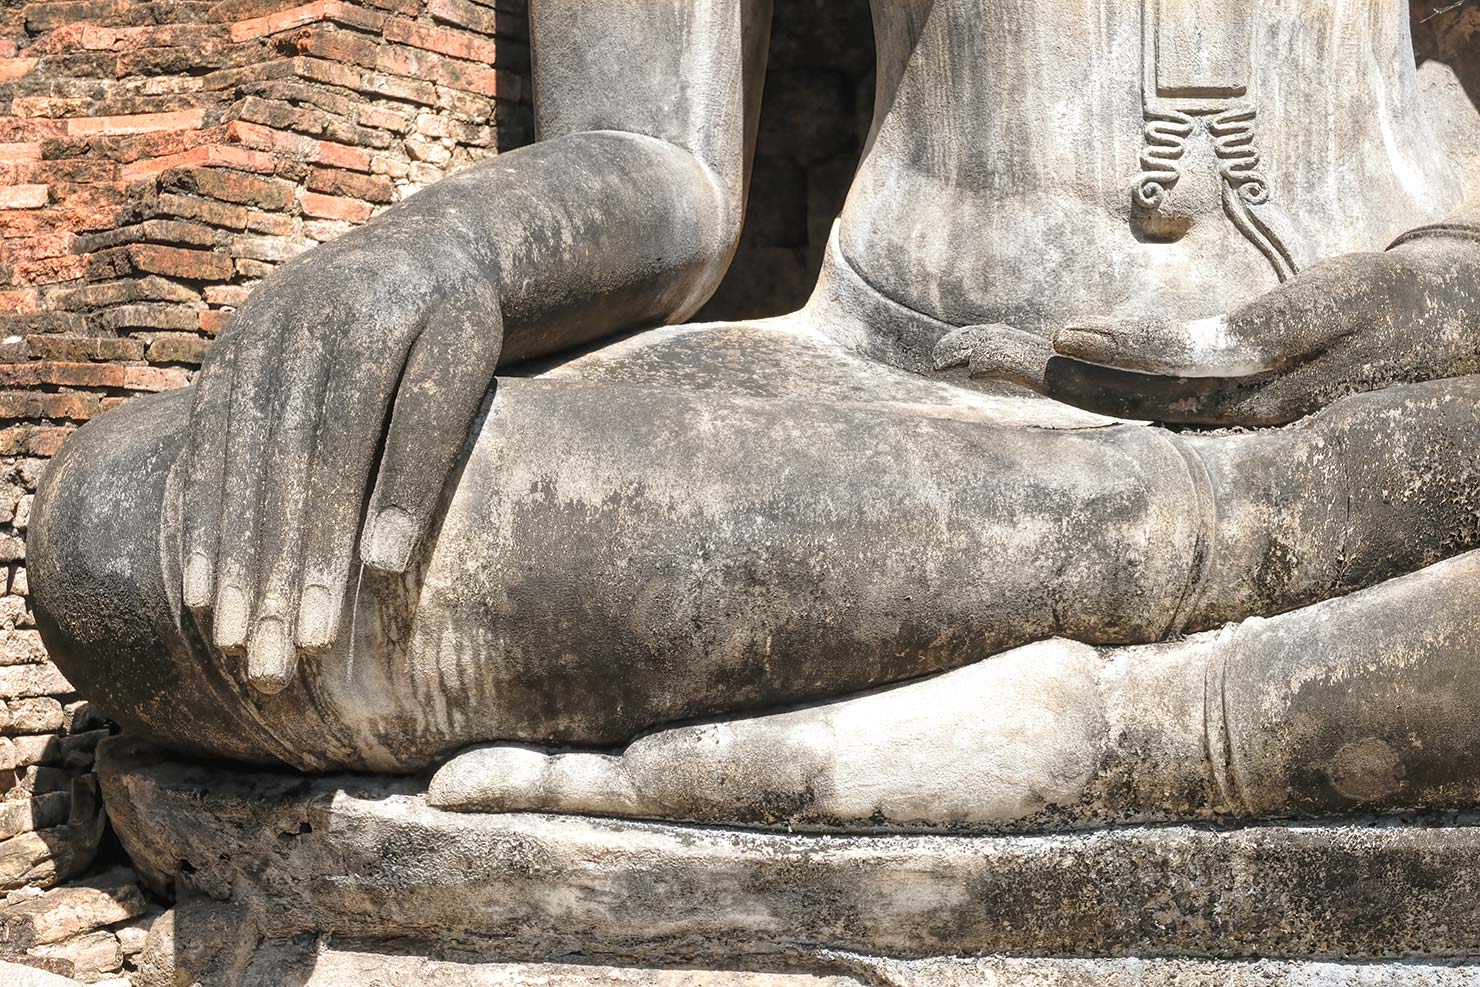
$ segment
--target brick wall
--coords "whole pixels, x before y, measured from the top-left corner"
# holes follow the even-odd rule
[[[92,749],[107,729],[46,659],[27,606],[24,538],[32,494],[44,463],[73,428],[137,394],[184,386],[231,312],[276,264],[340,234],[447,173],[530,139],[527,36],[522,0],[61,0],[0,8],[0,894],[0,958],[16,955],[90,982],[124,975],[154,913],[126,871],[111,870],[66,887],[54,887],[111,862],[91,768]]]

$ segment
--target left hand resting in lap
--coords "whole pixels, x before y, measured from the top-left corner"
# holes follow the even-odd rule
[[[936,349],[937,370],[967,364],[973,377],[1011,380],[1062,401],[1110,415],[1178,423],[1257,427],[1284,424],[1311,413],[1344,396],[1397,384],[1459,376],[1480,371],[1480,241],[1454,236],[1422,236],[1382,253],[1351,254],[1329,259],[1231,313],[1190,321],[1088,321],[1059,329],[1051,341],[1004,325],[965,327],[945,337]]]

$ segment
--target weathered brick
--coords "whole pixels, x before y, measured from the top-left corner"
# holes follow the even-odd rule
[[[7,712],[9,720],[9,729],[13,734],[46,733],[61,730],[65,722],[63,705],[57,700],[50,697],[36,697],[25,699],[11,700],[7,705]],[[21,599],[15,596],[6,599]],[[0,827],[1,834],[4,827]]]
[[[87,117],[69,119],[66,124],[66,133],[73,135],[88,135],[99,134],[116,135],[145,133],[153,131],[180,130],[196,130],[204,127],[205,115],[203,110],[194,109],[173,112]]]
[[[374,203],[390,203],[394,197],[394,186],[388,178],[340,169],[324,168],[313,168],[307,180],[307,187],[315,192],[352,198]]]
[[[110,387],[122,387],[124,382],[124,367],[110,364],[40,361],[27,364],[0,365],[0,387],[32,387],[44,384],[60,386],[105,388]]]
[[[45,285],[81,279],[93,270],[91,257],[85,255],[75,256],[53,257],[17,263],[11,268],[11,280],[18,285]]]
[[[48,393],[33,391],[0,391],[0,419],[18,420],[61,419],[84,421],[96,416],[101,411],[99,395],[88,393]]]
[[[215,306],[239,306],[245,302],[250,293],[251,289],[241,285],[217,285],[207,287],[204,294],[205,300],[208,304]]]
[[[61,791],[45,793],[35,797],[0,802],[0,841],[16,835],[59,826],[65,823],[70,813],[71,803],[70,792]]]
[[[32,360],[48,360],[60,363],[87,363],[87,361],[144,360],[144,344],[135,339],[113,339],[107,336],[43,336],[43,334],[32,333],[24,337],[27,353]]]
[[[0,695],[7,699],[40,696],[58,696],[69,695],[75,690],[53,663],[39,664],[14,664],[0,667]],[[0,640],[0,661],[10,648],[6,642]],[[32,633],[15,631],[11,634]]]
[[[186,303],[199,302],[201,295],[193,289],[159,277],[151,276],[133,277],[115,281],[93,283],[72,288],[50,289],[44,297],[47,308],[65,310],[83,310],[143,300],[173,301]],[[113,359],[116,357],[89,357],[89,359]]]
[[[156,209],[162,213],[196,220],[214,225],[235,229],[244,229],[247,221],[247,211],[243,206],[207,199],[162,192],[158,197]]]
[[[121,177],[126,181],[137,181],[155,176],[174,168],[187,167],[221,167],[261,173],[272,173],[276,163],[270,155],[233,145],[210,144],[200,146],[168,156],[137,161],[122,168]]]
[[[39,301],[39,294],[33,289],[19,289],[21,290],[0,291],[0,313],[25,314],[31,314],[38,311]]]
[[[282,211],[291,207],[293,200],[293,189],[290,184],[279,180],[262,178],[242,172],[221,168],[182,168],[166,172],[162,178],[166,187],[238,204],[248,205],[271,210]]]
[[[125,387],[130,390],[150,392],[173,390],[187,385],[189,381],[188,373],[178,368],[144,367],[131,366],[125,368]]]
[[[227,251],[230,256],[237,258],[249,258],[260,261],[278,263],[292,258],[304,252],[310,246],[302,241],[292,241],[279,237],[260,237],[236,236],[232,241]]]
[[[33,630],[6,628],[0,630],[0,666],[39,665],[47,661],[47,655],[38,633]],[[63,694],[46,692],[33,695],[48,695]],[[5,698],[24,698],[17,696],[6,696]],[[64,689],[63,693],[70,690]]]
[[[10,162],[38,161],[41,157],[41,144],[38,140],[30,142],[14,142],[0,143],[0,162]]]
[[[25,23],[27,30],[33,33],[40,33],[70,23],[84,22],[105,23],[123,16],[132,6],[131,0],[62,0],[58,2],[33,3],[25,8]]]
[[[127,248],[133,263],[139,270],[171,277],[201,281],[223,281],[231,279],[232,265],[230,259],[212,252],[152,244],[136,244]]]
[[[10,82],[18,80],[27,75],[34,69],[37,63],[37,58],[10,57],[8,58],[0,58],[0,83]]]
[[[30,455],[48,458],[55,454],[72,430],[71,426],[38,426],[27,424],[6,428],[0,428],[0,456]],[[18,538],[0,537],[0,561],[13,561],[24,556],[23,542]]]
[[[32,184],[28,185],[15,185],[7,187],[0,187],[0,209],[34,209],[46,207],[49,197],[48,185],[43,184]]]
[[[218,310],[206,310],[198,313],[198,327],[201,331],[214,336],[224,328],[230,317],[231,313]]]
[[[146,357],[150,363],[182,363],[199,366],[211,342],[196,335],[169,335],[154,339],[149,344]],[[198,313],[192,313],[192,324],[198,320]]]
[[[167,303],[137,303],[109,309],[94,315],[94,326],[112,333],[135,329],[176,330],[190,330],[196,328],[196,310],[190,306]]]
[[[493,40],[453,30],[425,26],[403,18],[392,17],[386,20],[383,31],[384,37],[388,40],[402,43],[455,58],[491,65],[495,62],[497,50]]]
[[[237,22],[230,27],[231,37],[236,42],[294,29],[320,21],[329,20],[370,31],[378,31],[385,19],[384,15],[335,0],[316,0],[316,2]]]
[[[358,200],[309,192],[305,192],[298,197],[304,214],[318,218],[335,219],[356,223],[363,223],[369,219],[373,210],[369,204]]]

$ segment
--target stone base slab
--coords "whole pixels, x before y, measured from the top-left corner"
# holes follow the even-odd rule
[[[792,985],[783,973],[901,984],[1259,983],[1336,984],[1480,983],[1463,959],[1480,953],[1480,829],[1471,818],[1267,825],[1225,829],[1196,826],[1139,827],[1045,836],[816,836],[557,816],[455,814],[429,808],[418,780],[347,776],[317,777],[174,762],[123,741],[109,741],[100,750],[99,772],[114,825],[141,873],[186,901],[214,902],[200,934],[216,944],[226,930],[247,938],[219,948],[267,963],[267,943],[315,942],[316,965],[336,942],[397,943],[381,960],[421,984],[505,984],[492,960],[540,963],[577,958],[616,969],[753,970],[774,977],[754,984]],[[191,935],[189,920],[176,918],[176,948]],[[438,978],[430,977],[432,956],[447,956]],[[938,957],[992,955],[969,962]]]

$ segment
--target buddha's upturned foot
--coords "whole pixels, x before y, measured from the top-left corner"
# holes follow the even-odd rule
[[[1035,830],[1135,821],[1461,808],[1480,802],[1476,702],[1480,694],[1480,633],[1471,616],[1480,573],[1480,553],[1471,553],[1338,600],[1162,645],[1098,650],[1062,640],[1034,644],[956,671],[837,702],[768,716],[678,727],[648,734],[617,754],[543,753],[527,747],[491,745],[464,751],[437,772],[427,798],[442,808],[483,811],[535,810],[792,828]]]

